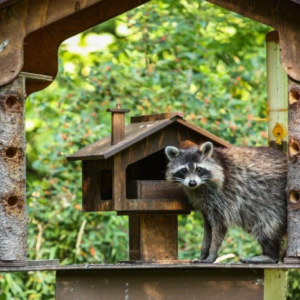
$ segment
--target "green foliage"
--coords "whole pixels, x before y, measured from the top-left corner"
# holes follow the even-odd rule
[[[50,259],[59,258],[61,264],[86,263],[113,263],[127,258],[128,230],[127,218],[110,213],[81,213],[81,165],[77,163],[68,163],[64,157],[110,133],[110,115],[104,111],[118,103],[131,109],[131,115],[179,110],[184,112],[187,120],[236,145],[267,145],[266,123],[255,122],[255,118],[266,118],[265,34],[271,29],[200,0],[194,1],[156,0],[68,40],[60,48],[60,67],[57,79],[48,89],[30,96],[27,102],[26,126],[27,134],[27,180],[28,211],[30,218],[28,247],[30,259]],[[4,274],[0,279],[2,287],[1,299],[54,299],[54,274],[37,272],[32,274]],[[180,258],[191,259],[199,255],[203,231],[201,217],[196,213],[186,216],[180,216],[179,239]],[[237,228],[232,228],[222,246],[220,255],[233,254],[226,262],[238,261],[239,257],[258,254],[260,250],[258,244],[249,235]]]

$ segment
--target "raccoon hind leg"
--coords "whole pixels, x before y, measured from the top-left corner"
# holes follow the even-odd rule
[[[279,259],[280,245],[280,240],[276,239],[265,238],[261,240],[259,240],[260,245],[262,246],[263,254],[264,255],[259,256],[240,259],[241,263],[256,264],[274,264],[278,263]]]

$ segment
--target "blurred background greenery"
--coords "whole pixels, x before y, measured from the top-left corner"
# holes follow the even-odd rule
[[[27,142],[27,179],[28,212],[30,218],[28,247],[30,259],[59,259],[61,264],[90,263],[114,263],[127,258],[128,242],[128,219],[112,213],[81,213],[81,164],[66,162],[66,156],[110,133],[110,114],[105,112],[107,108],[114,107],[117,102],[130,109],[133,115],[179,110],[184,112],[187,120],[236,145],[267,145],[267,123],[255,121],[266,116],[266,63],[265,34],[273,29],[200,0],[155,0],[68,40],[61,46],[59,53],[59,73],[54,83],[45,90],[30,96],[27,100],[26,126]],[[0,278],[1,286],[0,300],[22,299],[54,299],[54,273],[38,272],[26,274],[2,274]],[[203,231],[201,217],[196,213],[186,216],[180,216],[179,239],[180,259],[193,259],[199,255]],[[219,255],[233,254],[225,262],[236,262],[240,257],[259,254],[261,250],[256,241],[242,230],[233,227],[228,234]],[[298,272],[291,272],[289,276],[289,299],[300,300]],[[79,234],[80,228],[85,234]]]

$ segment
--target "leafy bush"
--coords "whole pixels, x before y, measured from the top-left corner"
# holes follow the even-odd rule
[[[105,110],[118,104],[131,109],[131,115],[179,110],[184,112],[187,120],[236,145],[267,145],[266,123],[255,122],[255,118],[266,118],[265,34],[271,29],[200,0],[194,1],[156,0],[85,32],[66,41],[60,49],[60,70],[55,82],[45,90],[30,96],[27,102],[26,126],[27,138],[27,181],[28,211],[30,218],[28,247],[30,259],[59,259],[61,264],[88,263],[113,263],[127,258],[128,231],[127,217],[117,216],[113,213],[81,213],[81,165],[77,163],[68,163],[64,157],[110,133],[110,116]],[[2,292],[0,299],[54,299],[54,274],[37,272],[30,274],[3,274],[1,278]],[[196,212],[179,218],[179,240],[180,258],[190,259],[198,256],[203,232],[201,218]],[[220,255],[235,254],[228,262],[238,261],[238,257],[258,254],[260,249],[256,241],[238,228],[232,228],[221,248]]]

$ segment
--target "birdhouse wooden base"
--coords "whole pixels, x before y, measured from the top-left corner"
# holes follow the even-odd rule
[[[156,261],[178,260],[178,225],[177,214],[170,215],[160,214],[144,214],[140,215],[129,215],[129,260]]]

